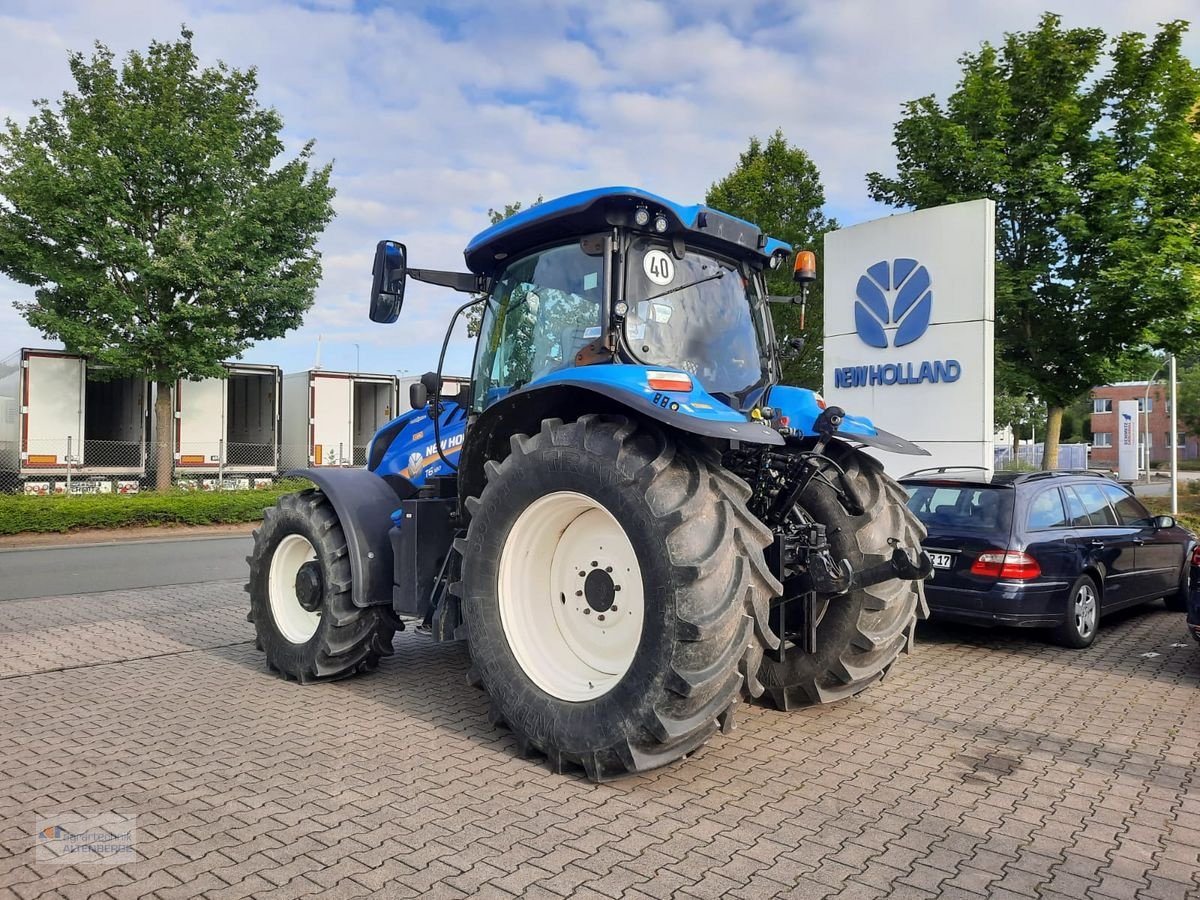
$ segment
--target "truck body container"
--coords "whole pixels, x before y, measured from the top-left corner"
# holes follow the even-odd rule
[[[281,391],[282,376],[279,366],[226,362],[227,377],[194,381],[180,380],[175,387],[173,448],[176,476],[234,474],[272,476],[278,473],[280,455]]]
[[[45,490],[62,490],[68,475],[94,483],[94,490],[112,490],[112,482],[103,480],[108,476],[127,480],[144,478],[146,471],[146,424],[149,393],[146,380],[139,378],[103,379],[103,370],[92,366],[85,357],[60,351],[24,348],[0,363],[0,469],[12,485],[36,479]]]
[[[421,378],[417,376],[400,376],[399,381],[399,405],[397,415],[402,414],[413,408],[410,402],[410,388],[412,384],[420,382]],[[442,397],[453,398],[457,396],[461,388],[470,384],[470,376],[450,375],[443,374],[442,379]]]
[[[378,429],[395,417],[398,406],[398,381],[395,375],[308,370],[283,376],[283,442],[282,461],[284,468],[335,466],[366,466],[368,445]]]

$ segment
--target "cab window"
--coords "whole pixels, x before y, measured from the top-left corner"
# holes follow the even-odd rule
[[[603,247],[603,242],[586,239],[537,252],[512,262],[500,276],[486,302],[477,346],[473,388],[474,408],[480,411],[508,393],[555,371],[573,365],[575,356],[585,345],[601,336],[601,312],[604,293],[604,254],[593,249]]]

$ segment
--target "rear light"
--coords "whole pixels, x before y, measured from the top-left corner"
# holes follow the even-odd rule
[[[658,391],[673,391],[690,392],[693,386],[691,379],[687,374],[683,373],[667,371],[657,371],[651,370],[646,373],[648,386],[652,389]]]
[[[1041,575],[1040,566],[1034,558],[1025,553],[1016,551],[995,550],[982,553],[971,566],[970,572],[975,575],[1005,579],[1024,580],[1035,578]]]
[[[1200,569],[1200,544],[1198,544],[1193,550],[1191,558],[1191,564]]]

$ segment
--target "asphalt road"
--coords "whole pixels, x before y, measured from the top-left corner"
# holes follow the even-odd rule
[[[251,549],[251,538],[248,534],[230,537],[177,539],[158,541],[131,541],[32,549],[0,550],[0,601],[28,598],[85,594],[99,591],[122,590],[204,582],[243,577],[247,571],[245,559]]]

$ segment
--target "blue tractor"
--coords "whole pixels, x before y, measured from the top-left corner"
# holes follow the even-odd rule
[[[589,190],[543,203],[479,233],[465,249],[466,273],[408,268],[406,247],[386,240],[376,248],[370,315],[377,323],[397,320],[409,278],[473,295],[454,316],[478,306],[478,336],[470,385],[448,397],[439,370],[411,387],[412,410],[388,424],[373,438],[366,470],[305,470],[315,488],[282,498],[256,530],[248,589],[258,642],[272,670],[304,683],[373,669],[406,625],[441,641],[468,641],[472,665],[467,679],[490,696],[493,720],[510,728],[521,751],[543,754],[556,771],[578,766],[596,781],[653,768],[688,755],[719,730],[728,731],[743,692],[785,709],[848,698],[880,680],[911,643],[916,620],[926,614],[922,581],[929,573],[921,526],[906,508],[905,493],[861,447],[919,454],[924,450],[824,402],[814,391],[780,384],[781,356],[769,313],[765,293],[764,271],[786,264],[792,249],[743,220],[703,206],[681,206],[637,188]],[[811,253],[800,252],[795,271],[801,290],[816,276]]]

